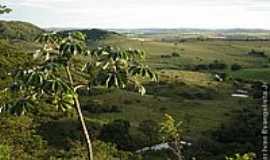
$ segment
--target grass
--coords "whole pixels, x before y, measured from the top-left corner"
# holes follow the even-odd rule
[[[188,121],[190,128],[194,134],[218,127],[222,123],[229,119],[229,115],[232,110],[239,109],[245,106],[239,103],[239,99],[230,96],[233,91],[233,86],[229,83],[219,83],[214,80],[212,75],[208,73],[193,72],[180,70],[182,65],[192,65],[202,63],[208,63],[217,59],[229,64],[238,63],[249,69],[245,69],[231,73],[234,78],[239,78],[256,79],[261,76],[263,80],[268,80],[268,74],[263,74],[270,71],[269,69],[252,69],[255,67],[259,67],[268,62],[268,60],[261,58],[247,56],[247,52],[254,48],[265,51],[268,56],[270,49],[268,42],[253,42],[231,41],[190,41],[178,44],[155,41],[151,41],[141,42],[137,40],[126,39],[122,37],[104,40],[103,43],[121,47],[122,48],[137,48],[145,50],[147,53],[146,63],[157,68],[160,76],[160,84],[146,84],[148,92],[147,96],[142,97],[135,93],[124,91],[115,90],[114,92],[92,97],[83,97],[81,101],[87,101],[87,99],[98,99],[104,101],[104,104],[114,104],[123,107],[122,112],[118,113],[90,114],[86,114],[92,119],[96,119],[103,122],[107,122],[121,118],[129,120],[135,128],[142,121],[148,119],[160,120],[164,113],[172,114],[178,121]],[[26,53],[20,54],[26,50],[32,52],[36,45],[25,42],[12,45],[8,41],[0,40],[1,50],[5,50],[4,53],[10,54],[10,57],[5,57],[5,54],[1,54],[2,57],[0,62],[9,68],[16,65],[24,64],[30,55]],[[162,55],[171,55],[172,52],[179,52],[181,57],[161,58]],[[0,83],[6,86],[6,82],[2,81]],[[244,104],[250,102],[250,100],[245,100]],[[203,96],[208,95],[208,97]]]
[[[209,63],[218,60],[230,65],[236,63],[247,69],[234,72],[231,73],[234,78],[240,77],[247,78],[251,75],[255,80],[257,76],[263,76],[263,72],[268,69],[249,69],[252,68],[261,68],[268,63],[268,58],[251,57],[247,53],[252,49],[265,51],[266,56],[270,56],[270,47],[269,42],[251,41],[253,42],[239,41],[189,41],[175,45],[174,43],[154,41],[147,41],[143,42],[131,39],[116,38],[114,39],[106,39],[103,44],[117,46],[121,48],[138,48],[146,51],[147,54],[146,63],[157,69],[160,76],[160,84],[146,84],[148,93],[145,97],[141,97],[135,93],[117,90],[112,93],[97,96],[93,98],[106,102],[104,104],[113,104],[122,106],[122,112],[118,113],[88,114],[89,117],[94,118],[108,122],[117,119],[125,119],[130,121],[135,128],[141,121],[149,119],[160,121],[164,113],[169,113],[179,121],[183,121],[188,124],[190,131],[189,135],[196,135],[208,130],[212,130],[224,123],[230,119],[230,113],[235,110],[241,109],[254,102],[250,99],[241,99],[230,96],[235,91],[231,82],[226,82],[222,83],[216,82],[211,74],[205,73],[186,71],[182,70],[183,65],[191,65]],[[161,58],[162,55],[171,55],[173,51],[180,53],[180,57]],[[208,94],[209,97],[202,97]],[[266,75],[264,80],[268,79]],[[87,100],[87,97],[82,98]],[[127,105],[125,102],[129,102]]]
[[[260,67],[268,63],[268,59],[249,56],[246,54],[252,49],[265,51],[268,57],[270,54],[270,42],[252,41],[217,41],[219,40],[211,41],[189,41],[175,45],[174,43],[168,43],[155,41],[148,41],[142,42],[135,40],[128,40],[121,38],[123,39],[110,39],[104,42],[105,44],[110,45],[118,46],[122,48],[137,48],[145,50],[148,54],[147,55],[147,62],[151,65],[155,67],[162,68],[178,68],[181,66],[191,64],[196,64],[209,63],[215,60],[220,60],[230,65],[235,63],[239,63],[245,67]],[[176,52],[180,53],[180,57],[165,58],[161,58],[161,55],[171,55],[172,52]]]
[[[252,49],[261,50],[265,51],[266,55],[270,57],[270,42],[265,42],[255,41],[251,42],[237,41],[190,41],[178,44],[155,41],[148,41],[142,42],[121,37],[102,41],[103,44],[118,46],[121,48],[137,48],[145,50],[147,53],[146,63],[156,69],[160,77],[159,83],[145,83],[147,90],[147,94],[143,96],[133,92],[120,90],[116,89],[110,92],[94,96],[81,96],[82,105],[86,103],[90,100],[100,100],[106,105],[116,105],[122,108],[121,112],[113,113],[100,113],[96,114],[92,113],[84,112],[88,121],[102,123],[107,123],[116,119],[124,119],[130,121],[133,131],[138,126],[141,121],[151,119],[160,122],[165,112],[169,113],[178,121],[183,121],[185,128],[191,131],[186,133],[186,136],[196,137],[206,131],[213,130],[229,120],[230,120],[232,111],[241,109],[251,104],[256,103],[251,99],[243,99],[231,97],[234,87],[231,82],[219,82],[215,81],[211,73],[205,73],[183,70],[183,66],[210,63],[215,60],[219,60],[229,65],[236,63],[241,65],[244,69],[233,72],[229,72],[233,78],[238,78],[270,81],[270,68],[261,68],[268,63],[268,58],[259,58],[246,55]],[[0,40],[0,63],[9,71],[19,65],[25,65],[31,56],[26,51],[32,52],[36,45],[25,42],[13,45],[4,40]],[[180,57],[175,57],[161,58],[162,55],[171,55],[174,52],[180,53]],[[7,85],[7,80],[0,80],[0,89]],[[76,79],[81,80],[82,75],[76,73]],[[79,57],[76,61],[81,62]]]
[[[189,123],[190,134],[193,135],[218,127],[222,123],[230,119],[230,112],[234,110],[240,109],[250,102],[248,99],[243,101],[239,105],[239,99],[231,97],[232,89],[230,85],[221,83],[213,82],[211,75],[200,73],[168,70],[166,73],[172,77],[179,76],[179,78],[169,81],[164,73],[160,80],[170,83],[165,85],[161,84],[156,86],[152,85],[147,87],[149,91],[147,95],[142,97],[135,93],[125,91],[115,90],[111,93],[97,96],[90,98],[102,101],[106,104],[117,105],[122,107],[122,112],[118,113],[91,114],[87,112],[87,116],[107,122],[109,122],[115,119],[125,119],[131,122],[132,126],[136,127],[141,121],[151,119],[158,121],[160,121],[164,113],[169,113],[179,121],[184,121],[184,123]],[[198,97],[190,99],[185,98],[185,93],[195,93],[200,91],[204,93],[214,92],[209,99],[202,99]],[[86,101],[90,97],[83,97],[81,101]],[[158,90],[158,92],[153,92],[154,88]]]
[[[251,68],[249,69],[245,69],[230,73],[232,74],[230,75],[234,78],[238,78],[250,80],[259,80],[264,81],[269,83],[270,81],[270,68]]]

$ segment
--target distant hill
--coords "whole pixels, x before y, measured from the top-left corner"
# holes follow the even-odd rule
[[[44,30],[30,23],[18,21],[0,21],[0,38],[15,40],[21,40],[28,41],[32,41],[35,37],[43,32],[44,32]]]
[[[206,29],[188,28],[174,28],[170,29],[162,28],[145,28],[140,29],[107,29],[118,33],[125,33],[144,34],[151,34],[170,33],[177,33],[175,32],[182,33],[202,33],[207,32],[224,33],[266,33],[266,32],[270,33],[270,30],[258,29],[243,29],[239,28],[229,29]]]
[[[111,31],[104,30],[100,29],[71,29],[73,30],[68,30],[62,31],[59,33],[67,34],[71,32],[81,32],[85,34],[87,36],[88,40],[94,40],[92,41],[102,40],[108,38],[115,37],[113,38],[121,36],[121,34]]]

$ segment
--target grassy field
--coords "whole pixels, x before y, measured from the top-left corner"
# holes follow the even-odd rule
[[[247,69],[244,69],[239,71],[233,72],[231,74],[233,78],[240,78],[250,80],[259,80],[264,81],[269,83],[270,81],[270,69],[268,68],[251,68]]]
[[[95,118],[105,122],[109,122],[118,119],[122,119],[129,120],[133,127],[137,127],[140,122],[151,119],[156,121],[160,121],[164,113],[169,113],[179,121],[183,121],[185,125],[190,132],[188,135],[193,136],[207,130],[213,130],[223,123],[230,119],[230,114],[232,111],[241,109],[252,102],[252,100],[235,98],[231,97],[233,90],[230,84],[218,83],[214,81],[212,76],[208,74],[184,71],[166,70],[160,71],[161,80],[160,84],[155,84],[147,85],[147,95],[142,97],[135,93],[125,91],[115,90],[111,93],[106,94],[93,97],[91,99],[102,101],[104,105],[116,105],[121,107],[122,111],[119,113],[111,113],[93,114],[87,113],[85,114],[91,118]],[[86,102],[90,97],[83,97],[81,101]]]
[[[189,41],[182,43],[168,43],[156,41],[141,41],[130,39],[117,38],[104,40],[102,44],[116,46],[122,48],[138,48],[144,50],[147,54],[146,63],[157,69],[160,77],[160,84],[146,84],[148,93],[143,97],[131,92],[121,91],[117,90],[111,93],[94,97],[96,99],[102,101],[106,104],[120,105],[123,109],[121,113],[87,114],[92,118],[96,118],[102,121],[107,122],[117,119],[125,119],[130,121],[132,125],[136,127],[143,120],[151,119],[159,121],[164,113],[169,113],[179,121],[184,121],[190,130],[190,135],[195,135],[201,132],[214,129],[229,120],[232,111],[241,109],[249,104],[254,103],[252,99],[242,99],[231,97],[231,95],[235,89],[231,81],[227,82],[219,82],[215,81],[213,76],[209,71],[199,72],[195,72],[183,70],[183,66],[188,65],[204,64],[213,62],[215,60],[221,61],[229,66],[236,63],[241,65],[244,69],[232,73],[229,69],[223,70],[234,78],[238,78],[258,80],[269,80],[267,74],[270,70],[264,68],[268,63],[268,58],[249,56],[247,53],[253,49],[257,50],[264,51],[267,56],[270,56],[270,42],[252,41],[253,42],[237,41]],[[162,58],[161,55],[170,55],[174,52],[180,53],[180,57],[170,57]],[[87,102],[87,96],[82,99]]]
[[[219,60],[224,62],[229,65],[236,63],[240,64],[247,68],[252,67],[260,67],[268,63],[268,59],[250,56],[247,55],[250,50],[253,49],[263,51],[269,56],[270,54],[270,42],[252,41],[219,41],[215,40],[203,41],[198,41],[194,40],[181,43],[171,43],[148,41],[143,42],[135,40],[114,39],[105,41],[105,44],[110,45],[117,46],[123,48],[138,48],[142,49],[147,52],[147,62],[152,65],[161,68],[171,68],[169,67],[178,68],[183,65],[192,64],[198,64],[207,63],[211,62],[215,60]],[[173,51],[174,52],[180,53],[180,57],[161,58],[162,55],[171,55]]]

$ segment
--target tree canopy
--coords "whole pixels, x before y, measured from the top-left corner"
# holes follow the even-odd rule
[[[2,5],[0,4],[0,14],[1,14],[9,13],[13,10],[7,7],[8,6]]]

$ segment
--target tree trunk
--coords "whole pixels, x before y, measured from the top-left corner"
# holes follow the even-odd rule
[[[177,160],[184,160],[184,157],[182,151],[182,147],[183,147],[180,143],[180,139],[178,142],[176,139],[176,141],[169,143],[169,146],[174,155],[177,157]]]
[[[94,160],[93,157],[93,152],[91,140],[86,126],[83,115],[81,110],[80,103],[78,99],[78,97],[76,97],[74,98],[75,104],[75,108],[76,106],[77,113],[79,117],[79,120],[83,129],[83,131],[87,145],[88,153],[88,159],[90,160]]]
[[[82,112],[80,104],[78,97],[77,95],[76,97],[74,97],[75,106],[79,119],[80,122],[83,129],[84,136],[87,144],[88,156],[88,160],[94,160],[93,157],[93,152],[91,140],[86,126],[84,118]],[[68,78],[70,82],[74,89],[74,84],[72,76],[70,70],[69,66],[66,66],[66,71]]]

